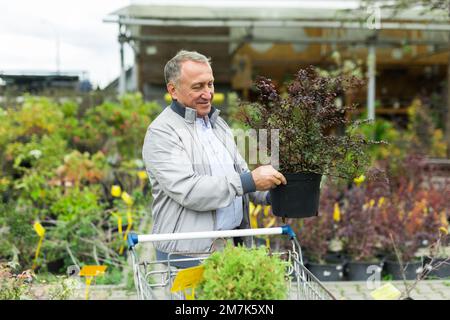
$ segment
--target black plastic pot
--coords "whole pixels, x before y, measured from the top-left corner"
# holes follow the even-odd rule
[[[393,280],[403,280],[403,278],[399,263],[395,261],[386,260],[384,264],[384,273],[387,275],[391,275]],[[422,263],[421,261],[412,261],[414,262],[404,263],[405,273],[406,280],[412,280],[416,279],[418,274],[423,270]]]
[[[317,216],[319,207],[320,189],[320,184],[322,175],[313,173],[297,173],[295,174],[284,174],[287,180],[287,185],[280,185],[270,191],[270,194],[273,214],[280,217],[291,218],[303,218]]]
[[[339,264],[346,265],[344,264],[348,261],[348,257],[344,254],[341,252],[327,252],[324,257],[324,260],[328,263]]]
[[[343,271],[344,267],[341,263],[335,264],[319,264],[308,262],[305,266],[310,272],[314,274],[318,280],[323,281],[343,281]]]
[[[378,278],[381,278],[381,274],[383,265],[383,263],[379,261],[373,262],[355,262],[347,262],[345,266],[345,270],[344,274],[346,280],[353,281],[367,281],[369,277],[378,276]]]
[[[47,270],[49,273],[60,274],[64,274],[65,270],[65,262],[63,258],[55,260],[52,261],[46,262]]]

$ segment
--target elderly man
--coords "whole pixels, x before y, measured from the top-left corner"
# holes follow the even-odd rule
[[[209,59],[200,53],[181,50],[166,65],[164,70],[167,89],[172,98],[172,103],[152,122],[147,131],[143,147],[143,157],[152,187],[153,202],[152,206],[153,222],[153,233],[171,233],[201,231],[226,230],[249,227],[248,209],[250,200],[256,203],[266,204],[268,193],[264,191],[286,182],[285,177],[271,166],[261,166],[251,172],[237,150],[231,130],[224,120],[219,116],[219,111],[212,106],[214,91],[214,78]],[[207,252],[212,249],[213,239],[201,239],[199,240],[160,242],[156,245],[158,259],[166,259],[169,252]]]

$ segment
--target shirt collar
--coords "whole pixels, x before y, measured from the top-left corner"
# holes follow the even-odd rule
[[[182,105],[182,104],[175,100],[173,100],[170,106],[172,110],[182,117],[188,122],[191,123],[195,123],[197,117],[197,113],[195,109]],[[209,112],[208,117],[210,121],[213,127],[220,113],[220,110],[216,109],[212,105],[210,113]]]

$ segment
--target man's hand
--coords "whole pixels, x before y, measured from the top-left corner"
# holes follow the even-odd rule
[[[274,188],[278,185],[283,184],[287,184],[287,180],[281,173],[276,170],[270,165],[265,165],[257,168],[251,172],[252,177],[256,186],[256,190],[262,191],[267,190]]]

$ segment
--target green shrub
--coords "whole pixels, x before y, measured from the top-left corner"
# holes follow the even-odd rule
[[[203,299],[210,300],[215,299],[220,300],[224,299],[237,300],[262,300],[285,299],[287,292],[287,283],[285,277],[285,270],[287,263],[283,261],[278,257],[269,255],[266,248],[251,249],[243,247],[236,247],[229,245],[221,252],[214,252],[204,263],[205,268],[202,281],[199,286],[198,293],[198,299]]]
[[[12,203],[0,204],[0,260],[12,260],[17,259],[17,263],[26,266],[31,266],[33,257],[38,241],[38,237],[32,228],[32,224],[34,220],[33,212],[23,207],[16,206],[16,205]]]

